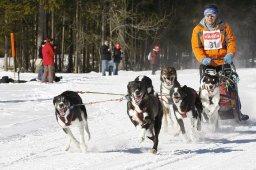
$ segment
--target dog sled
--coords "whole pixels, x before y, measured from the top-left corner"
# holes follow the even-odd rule
[[[220,70],[217,70],[211,67],[204,70],[203,69],[203,74],[207,74],[216,76],[219,78],[220,98],[219,106],[220,106],[218,113],[219,115],[219,119],[222,120],[233,119],[241,121],[243,115],[241,112],[241,105],[238,93],[237,83],[238,85],[239,77],[237,73],[236,74],[236,69],[234,65],[235,64],[226,64],[222,66]]]

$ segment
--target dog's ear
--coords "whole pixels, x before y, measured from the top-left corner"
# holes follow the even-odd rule
[[[134,81],[139,81],[139,76],[135,78]]]
[[[130,95],[131,93],[130,94],[130,89],[132,82],[128,82],[127,89],[128,94]]]
[[[188,93],[189,89],[185,84],[182,88],[182,92],[184,97],[186,97]]]
[[[163,82],[162,75],[163,75],[163,71],[165,68],[164,66],[161,70],[160,75],[160,81]]]
[[[162,75],[163,74],[161,70],[160,79],[160,81],[163,82]]]
[[[53,103],[55,106],[56,101],[59,96],[55,96],[53,99]]]
[[[206,79],[205,75],[202,79],[202,82],[205,83]]]

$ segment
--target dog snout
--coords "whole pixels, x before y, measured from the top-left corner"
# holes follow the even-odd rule
[[[179,96],[178,92],[174,92],[173,95],[174,97],[178,97]]]
[[[138,97],[141,93],[139,90],[136,90],[135,93]]]
[[[210,85],[209,88],[212,89],[213,89],[213,85]]]
[[[63,102],[62,104],[61,102],[59,105],[59,108],[63,108],[64,106]]]

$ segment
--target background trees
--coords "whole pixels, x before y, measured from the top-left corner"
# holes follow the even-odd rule
[[[197,67],[193,62],[190,41],[193,27],[202,19],[202,8],[208,1],[196,0],[142,0],[140,1],[132,0],[25,0],[0,0],[0,37],[0,56],[10,57],[10,33],[13,32],[15,36],[15,47],[16,51],[15,62],[15,68],[22,67],[27,71],[34,71],[34,62],[38,55],[38,48],[41,43],[46,37],[50,37],[54,38],[56,47],[56,70],[64,72],[80,72],[99,71],[101,61],[100,47],[104,40],[108,40],[114,43],[119,42],[125,53],[125,58],[122,64],[124,69],[143,70],[148,68],[148,62],[146,57],[150,50],[155,44],[159,44],[161,48],[161,65],[167,64],[186,68]],[[254,66],[254,62],[256,54],[255,50],[256,40],[254,29],[255,27],[256,1],[245,1],[233,0],[220,2],[216,0],[215,3],[219,5],[221,18],[232,26],[238,45],[238,55],[240,66]]]

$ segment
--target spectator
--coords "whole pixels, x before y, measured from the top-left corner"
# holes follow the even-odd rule
[[[38,57],[36,61],[36,73],[38,73],[38,80],[40,80],[41,82],[42,79],[44,68],[43,62],[42,49],[44,46],[46,42],[46,40],[45,40],[43,41],[42,41],[40,46],[39,47],[39,51],[38,51],[39,53]]]
[[[104,73],[106,72],[109,65],[109,63],[111,60],[111,52],[108,41],[105,41],[102,47],[102,76],[103,76],[107,75]],[[109,75],[111,75],[111,71],[109,68]]]
[[[47,77],[49,83],[53,83],[54,77],[54,61],[55,51],[53,47],[53,39],[48,38],[43,48],[42,47],[42,52],[44,68],[42,79],[42,82],[47,82]]]
[[[119,64],[122,59],[121,54],[121,47],[119,43],[115,44],[113,51],[113,56],[114,64],[113,71],[114,75],[118,75],[118,70]]]
[[[157,44],[149,54],[149,57],[148,58],[150,61],[152,71],[152,75],[155,75],[156,70],[157,72],[158,66],[158,60],[160,53],[160,48]]]

